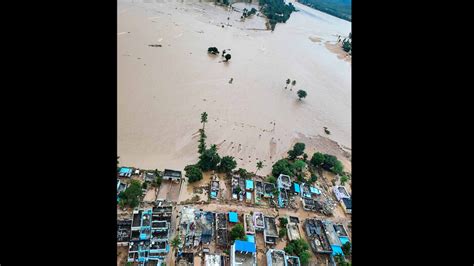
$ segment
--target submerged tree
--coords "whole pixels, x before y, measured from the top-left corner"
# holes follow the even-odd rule
[[[230,173],[237,165],[236,161],[235,161],[234,157],[230,156],[223,156],[221,160],[218,169],[219,171],[225,173]]]
[[[300,102],[301,100],[301,99],[306,97],[307,95],[306,91],[302,90],[298,90],[297,94],[299,98]]]
[[[203,112],[201,115],[201,122],[203,125],[203,131],[205,127],[205,123],[209,122],[208,121],[208,116],[207,112]]]
[[[215,54],[219,54],[219,50],[215,47],[209,47],[208,49],[208,53]]]
[[[217,149],[216,145],[212,145],[209,149],[206,149],[199,157],[200,161],[199,159],[198,166],[204,171],[215,170],[217,169],[217,165],[220,163],[221,159],[218,153],[217,154]]]
[[[299,143],[299,142],[295,144],[292,150],[288,151],[289,158],[290,160],[294,160],[297,157],[303,155],[305,147],[305,144],[303,143]]]
[[[259,170],[263,168],[263,166],[264,166],[262,161],[258,161],[256,167],[257,167],[257,171],[255,172],[255,176]]]
[[[286,83],[285,89],[287,89],[287,88],[291,81],[292,80],[288,79],[287,78]]]
[[[291,84],[292,86],[290,90],[292,90],[292,89],[296,84],[296,80],[293,80]]]
[[[228,54],[225,55],[226,62],[228,62],[231,58],[231,54],[226,53]]]

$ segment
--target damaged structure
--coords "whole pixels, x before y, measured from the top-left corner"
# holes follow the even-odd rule
[[[300,262],[299,257],[295,256],[288,256],[283,250],[269,249],[268,249],[266,253],[267,265],[270,266],[300,266]]]
[[[213,175],[210,185],[210,192],[209,194],[211,199],[217,199],[219,190],[219,180],[217,175]]]
[[[329,242],[333,251],[332,254],[333,256],[339,254],[340,254],[344,255],[342,249],[342,244],[336,231],[334,227],[334,223],[330,221],[325,221],[323,222],[328,238]]]
[[[322,221],[317,219],[306,219],[304,223],[305,232],[310,243],[312,250],[316,253],[331,254],[333,251],[329,242],[325,227]]]
[[[255,227],[254,223],[253,216],[249,214],[244,214],[244,225],[245,233],[248,234],[255,234]]]
[[[231,245],[230,256],[230,265],[233,266],[241,265],[244,266],[255,266],[257,265],[256,260],[256,248],[255,243],[249,242],[248,241],[236,240],[232,246]]]
[[[231,184],[232,188],[232,199],[236,200],[243,201],[243,200],[245,196],[245,180],[239,176],[237,175],[233,175],[235,176],[232,176]]]
[[[132,221],[130,220],[118,220],[117,223],[117,245],[122,246],[128,246],[129,244],[130,239],[131,235],[131,229]]]
[[[287,234],[289,241],[300,239],[301,237],[299,230],[298,224],[297,224],[293,222],[289,221],[286,226],[287,232]]]
[[[181,211],[181,216],[180,227],[182,228],[181,233],[184,234],[184,248],[192,249],[201,245],[209,245],[214,235],[214,222],[215,214],[212,212],[200,211],[196,209],[188,207],[184,207]]]
[[[268,244],[275,245],[278,238],[278,233],[275,221],[275,218],[273,217],[264,216],[264,238],[265,244]]]
[[[182,177],[182,175],[181,171],[166,169],[165,169],[163,173],[163,180],[176,181],[180,181]]]
[[[333,188],[333,192],[337,200],[340,201],[344,198],[350,198],[350,196],[348,192],[347,191],[344,186],[334,186]]]
[[[217,245],[223,247],[227,247],[228,243],[228,239],[227,220],[227,214],[225,213],[216,213],[216,241]]]
[[[216,254],[205,254],[204,257],[204,266],[227,266],[228,264],[224,256]]]
[[[254,222],[254,226],[256,231],[263,231],[265,227],[264,219],[264,215],[260,212],[254,212],[253,216]]]
[[[156,265],[158,262],[163,260],[165,255],[169,252],[170,247],[169,243],[171,218],[172,212],[172,206],[166,202],[159,202],[157,207],[135,210],[134,209],[131,226],[131,232],[129,248],[128,262],[137,262],[141,264],[147,263]]]
[[[283,208],[287,207],[289,203],[289,193],[291,189],[291,180],[289,176],[287,175],[280,174],[278,177],[277,181],[278,193],[278,207]]]

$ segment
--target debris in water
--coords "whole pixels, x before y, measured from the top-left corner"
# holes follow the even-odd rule
[[[162,47],[162,45],[160,44],[151,44],[147,46],[151,47]]]
[[[233,80],[233,79],[232,77],[229,81],[229,84],[232,84]]]

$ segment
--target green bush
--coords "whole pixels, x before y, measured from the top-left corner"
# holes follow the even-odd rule
[[[195,165],[189,165],[185,167],[186,174],[184,175],[188,178],[188,182],[191,183],[201,180],[202,180],[203,177],[201,169]]]
[[[278,160],[272,167],[272,175],[276,177],[277,177],[281,174],[287,175],[290,176],[293,174],[293,168],[294,170],[293,164],[286,159],[280,159],[282,160]]]
[[[232,240],[246,240],[246,237],[244,227],[241,223],[238,223],[231,229],[230,234]]]
[[[229,156],[224,156],[221,160],[218,169],[219,171],[224,173],[228,173],[232,171],[237,165],[237,163],[234,158],[235,157]]]

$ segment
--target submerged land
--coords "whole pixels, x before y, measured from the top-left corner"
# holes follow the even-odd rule
[[[204,111],[208,111],[210,128],[207,133],[209,141],[218,145],[220,153],[238,158],[238,166],[253,168],[257,160],[264,160],[267,165],[264,171],[302,137],[315,142],[314,149],[330,149],[339,159],[344,160],[343,153],[351,149],[351,64],[326,47],[325,43],[336,44],[339,35],[346,36],[350,31],[350,23],[294,2],[299,12],[293,12],[287,23],[278,23],[274,32],[266,30],[266,18],[256,15],[241,22],[241,13],[205,1],[149,2],[127,1],[121,0],[118,6],[118,153],[123,164],[144,168],[167,168],[180,169],[197,159],[195,144],[198,134],[199,122],[194,118]],[[221,58],[208,55],[205,51],[212,46],[230,50],[232,58],[228,64],[224,64]],[[301,103],[294,92],[302,88],[309,94]],[[297,81],[296,85],[285,90],[285,82],[288,78]],[[325,134],[324,127],[330,129],[331,135]],[[242,9],[246,4],[240,3],[234,5]],[[314,42],[309,38],[319,38],[321,42]],[[258,5],[250,4],[247,9]],[[162,47],[149,47],[154,44]]]
[[[346,38],[351,31],[351,23],[293,1],[286,1],[297,9],[287,17],[271,21],[261,11],[261,2],[229,3],[209,1],[119,0],[118,5],[118,172],[117,184],[118,238],[117,265],[200,265],[231,265],[239,261],[247,265],[270,265],[268,258],[277,266],[284,260],[290,265],[327,265],[333,262],[346,266],[351,256],[346,244],[351,236],[351,55],[342,49],[341,38]],[[292,248],[303,243],[309,245],[295,253]],[[245,236],[237,237],[240,224],[244,227]],[[261,228],[250,222],[260,220],[265,224]],[[225,59],[223,52],[232,56]]]

